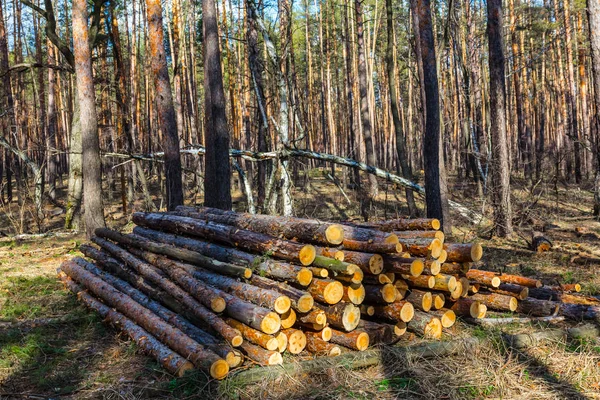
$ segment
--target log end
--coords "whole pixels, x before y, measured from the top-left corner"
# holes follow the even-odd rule
[[[440,263],[444,263],[447,259],[448,258],[448,254],[446,250],[444,248],[441,252],[440,256],[437,259]]]
[[[456,320],[456,314],[451,310],[446,310],[442,315],[440,319],[443,328],[449,328],[453,326],[455,324]]]
[[[226,355],[225,360],[231,369],[237,367],[243,363],[244,359],[244,357],[242,353],[236,350],[232,350]]]
[[[440,221],[437,219],[432,219],[431,222],[431,228],[436,231],[440,229],[441,225]]]
[[[439,318],[432,318],[427,324],[424,329],[424,337],[428,338],[437,339],[441,339],[442,335],[442,324]]]
[[[360,321],[360,309],[352,304],[349,304],[345,307],[342,318],[342,323],[346,331],[350,332],[355,329],[358,325]]]
[[[277,313],[281,314],[285,314],[288,310],[290,310],[291,305],[291,301],[289,297],[285,296],[281,296],[277,298],[276,297],[274,304],[274,309]]]
[[[480,301],[473,301],[470,305],[469,309],[469,313],[472,318],[479,318],[481,307],[485,307],[487,311],[487,307],[479,302]]]
[[[291,327],[295,324],[297,317],[297,316],[294,310],[290,308],[287,312],[283,314],[279,317],[281,321],[281,327],[282,329],[286,329]]]
[[[443,242],[438,239],[434,238],[431,242],[428,248],[431,253],[432,258],[438,259],[441,255],[443,250]]]
[[[336,281],[331,281],[333,282],[328,283],[323,291],[323,296],[325,300],[328,304],[336,304],[340,302],[343,296],[344,292],[344,287],[340,282]]]
[[[425,264],[424,264],[423,260],[419,259],[416,259],[411,262],[410,269],[411,276],[416,277],[421,275],[424,269]]]
[[[395,301],[399,301],[403,300],[406,294],[406,290],[400,289],[399,290],[396,286],[396,296]]]
[[[304,245],[300,251],[298,256],[301,263],[305,266],[312,264],[316,256],[316,250],[314,246],[310,245]]]
[[[383,270],[383,257],[379,254],[375,254],[369,258],[369,270],[372,274],[376,275],[380,274]]]
[[[509,310],[512,312],[516,311],[516,310],[518,306],[518,301],[516,297],[511,297],[509,300]]]
[[[340,250],[339,250],[334,253],[334,259],[338,260],[339,261],[344,261],[345,257],[344,252]]]
[[[438,310],[444,307],[445,303],[445,297],[443,294],[439,293],[440,294],[436,294],[433,299],[433,307],[437,310]]]
[[[217,297],[211,300],[211,309],[216,313],[220,313],[224,311],[226,307],[226,301],[221,297]]]
[[[402,321],[400,321],[396,323],[394,327],[394,335],[397,336],[401,336],[405,334],[407,330],[407,326],[406,322]]]
[[[279,365],[283,364],[283,359],[281,353],[277,352],[273,352],[275,353],[271,354],[267,361],[268,365]]]
[[[366,294],[365,287],[361,284],[360,283],[357,287],[353,287],[353,285],[346,287],[348,299],[353,303],[353,304],[358,305],[362,304],[365,298]]]
[[[382,286],[381,291],[382,298],[385,302],[389,303],[393,303],[396,299],[397,295],[396,293],[396,289],[394,285],[389,283]]]
[[[434,237],[442,241],[443,243],[445,240],[445,235],[443,231],[439,231],[439,230],[435,232]]]
[[[324,341],[329,342],[332,336],[332,331],[330,327],[326,327],[320,332],[321,336],[321,339]]]
[[[296,277],[299,284],[303,286],[307,286],[311,283],[313,276],[313,275],[312,271],[307,268],[302,268],[298,273]]]
[[[405,304],[401,307],[400,314],[400,319],[404,322],[410,322],[413,318],[415,313],[414,308],[414,307],[411,303],[407,302],[405,302]]]
[[[316,324],[321,326],[325,326],[327,322],[327,315],[323,312],[319,312],[315,318],[315,322]]]
[[[261,329],[264,333],[271,334],[278,332],[281,326],[281,319],[278,314],[274,312],[269,312],[263,319],[260,324]],[[289,310],[292,311],[294,310]]]
[[[241,334],[239,333],[238,332],[230,341],[230,342],[233,347],[237,347],[241,346],[243,342],[243,338]]]
[[[471,260],[474,262],[478,261],[482,258],[483,252],[483,247],[478,243],[474,243],[471,247]]]
[[[452,276],[450,276],[447,280],[448,289],[452,292],[456,290],[460,281],[457,281],[456,277]],[[459,297],[462,292],[462,286],[461,284],[460,290]]]
[[[218,380],[225,378],[229,372],[229,365],[225,360],[221,359],[219,359],[212,364],[210,368],[210,375],[215,379],[220,379]]]
[[[386,243],[393,244],[397,244],[399,243],[399,239],[397,235],[395,234],[390,234],[385,238],[384,242]]]
[[[334,245],[338,245],[342,243],[344,238],[344,231],[342,226],[338,224],[332,224],[326,229],[325,234],[326,238],[329,243]]]
[[[427,285],[428,283],[428,288],[432,289],[435,286],[436,280],[434,276],[429,276],[428,278]]]
[[[278,350],[279,346],[279,342],[278,342],[277,338],[273,337],[274,338],[270,338],[266,343],[265,346],[267,350],[274,351]]]
[[[298,330],[293,330],[288,336],[288,346],[287,350],[292,354],[298,354],[302,352],[306,346],[306,336],[302,331]]]
[[[187,371],[192,370],[194,369],[194,365],[191,362],[187,361],[186,361],[177,369],[176,374],[177,377],[182,377]]]
[[[501,279],[497,276],[492,278],[491,283],[492,287],[497,288],[499,287],[501,283]]]
[[[311,294],[306,293],[301,296],[297,301],[297,307],[298,311],[304,313],[308,312],[313,308],[314,304],[314,299]]]
[[[432,307],[433,301],[433,297],[431,293],[432,292],[425,292],[422,297],[422,300],[421,305],[423,309],[423,311],[428,312]]]
[[[328,354],[330,356],[337,356],[341,355],[341,350],[339,346],[334,345],[330,350]]]
[[[521,291],[518,296],[520,300],[522,300],[526,299],[529,295],[529,288],[527,287],[523,287]]]
[[[287,336],[282,332],[279,332],[275,337],[277,341],[278,345],[277,350],[279,353],[283,353],[287,348],[288,340]]]
[[[356,338],[356,349],[360,351],[363,351],[367,349],[369,345],[370,340],[369,336],[367,332],[361,332]]]
[[[441,267],[443,262],[438,259],[439,260],[432,260],[430,265],[429,268],[432,275],[436,275],[440,273],[441,271]]]
[[[455,286],[454,291],[453,289],[450,293],[450,296],[452,300],[457,300],[461,297],[463,290],[462,282],[460,281],[458,281]]]
[[[402,253],[404,249],[402,244],[401,243],[397,243],[396,246],[396,252],[398,253]]]
[[[363,272],[357,265],[353,264],[352,264],[347,268],[354,271],[351,278],[351,282],[357,284],[361,283],[364,277],[364,273]]]
[[[360,310],[361,310],[361,314],[363,314],[367,316],[373,316],[375,312],[375,310],[374,306],[366,305],[361,305]]]
[[[247,279],[251,278],[252,274],[253,274],[252,270],[248,268],[245,268],[244,272],[243,273],[244,278]]]
[[[481,304],[479,310],[479,314],[478,312],[477,318],[480,319],[485,318],[487,311],[487,306],[483,304]]]

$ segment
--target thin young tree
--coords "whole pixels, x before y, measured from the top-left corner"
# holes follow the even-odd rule
[[[596,167],[594,191],[594,216],[600,217],[600,156],[600,112],[600,1],[596,0],[587,0],[587,11],[589,30],[588,28],[591,53],[592,74],[594,85],[594,106],[592,114],[592,122],[594,127],[596,143],[595,142],[596,163]]]
[[[487,31],[489,46],[490,100],[490,125],[492,148],[491,156],[492,170],[492,204],[494,211],[495,233],[501,237],[506,237],[512,233],[510,186],[510,175],[506,128],[506,100],[505,65],[503,35],[503,21],[502,0],[487,0]]]
[[[156,107],[160,128],[163,135],[164,162],[166,185],[167,209],[171,210],[183,203],[182,171],[180,155],[179,140],[167,63],[164,44],[164,38],[162,8],[160,0],[146,0],[146,5],[151,64],[152,72],[156,94]]]
[[[74,0],[72,11],[73,37],[76,76],[82,139],[82,156],[85,161],[83,165],[84,213],[86,236],[90,238],[96,228],[105,227],[102,197],[102,177],[97,118],[95,104],[95,95],[93,79],[92,62],[88,30],[87,0]]]
[[[231,209],[232,204],[230,182],[229,145],[229,130],[226,118],[226,108],[221,65],[219,43],[218,27],[214,0],[202,0],[204,60],[205,118],[205,136],[206,154],[205,159],[204,202],[206,206],[223,209]]]

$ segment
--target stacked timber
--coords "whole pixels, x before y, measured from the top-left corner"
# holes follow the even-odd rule
[[[369,224],[340,224],[300,218],[245,214],[209,208],[178,207],[175,211],[163,213],[136,213],[132,215],[136,226],[129,235],[103,228],[97,230],[92,244],[79,247],[86,258],[75,258],[62,264],[59,276],[81,301],[127,334],[171,373],[179,375],[192,368],[201,369],[213,378],[221,379],[246,361],[262,365],[282,364],[284,352],[293,356],[335,356],[347,351],[362,351],[372,346],[388,345],[417,336],[428,339],[440,339],[444,331],[454,325],[458,317],[471,322],[483,319],[488,309],[544,316],[559,312],[579,319],[594,314],[595,299],[567,292],[577,290],[578,286],[542,287],[540,282],[529,278],[472,269],[471,264],[482,259],[482,246],[476,243],[448,243],[436,219],[401,219]]]

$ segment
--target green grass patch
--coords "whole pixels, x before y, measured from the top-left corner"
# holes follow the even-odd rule
[[[4,303],[0,313],[0,319],[28,319],[37,318],[45,316],[54,316],[70,312],[76,305],[75,298],[66,291],[62,289],[61,285],[55,277],[38,276],[33,278],[25,277],[7,277],[4,281],[0,283],[0,302]]]
[[[387,391],[392,390],[396,391],[409,389],[414,388],[417,384],[415,380],[411,378],[401,377],[394,377],[390,378],[387,378],[380,381],[375,382],[378,391]]]

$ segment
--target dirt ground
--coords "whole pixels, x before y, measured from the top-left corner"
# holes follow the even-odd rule
[[[474,335],[482,340],[482,344],[459,355],[429,359],[416,358],[386,359],[378,366],[353,371],[341,365],[316,375],[281,379],[242,387],[230,381],[214,382],[197,372],[177,379],[162,370],[154,360],[138,353],[134,344],[80,304],[56,279],[56,269],[62,261],[80,254],[76,248],[85,240],[81,235],[64,233],[59,235],[22,239],[0,238],[0,398],[95,398],[120,399],[175,398],[283,398],[287,399],[376,398],[479,399],[483,398],[530,399],[600,399],[600,343],[597,339],[580,342],[547,341],[534,348],[518,351],[502,340],[502,334],[527,333],[554,328],[566,328],[576,323],[512,325],[489,329],[459,323],[443,336],[445,341]],[[532,190],[517,189],[513,191],[516,233],[509,241],[492,238],[486,225],[472,226],[458,218],[453,233],[453,241],[478,240],[484,247],[484,257],[478,268],[517,273],[538,278],[548,284],[580,282],[586,294],[600,295],[600,224],[590,217],[593,193],[566,185],[541,182]],[[297,215],[335,220],[359,220],[359,206],[353,191],[339,188],[320,171],[314,170],[307,186],[295,188],[295,210]],[[380,197],[371,212],[379,220],[405,214],[404,190],[382,183]],[[453,199],[481,211],[488,206],[477,197],[473,186],[456,182],[451,187]],[[15,202],[0,215],[0,236],[12,235],[18,227],[19,209]],[[113,202],[107,206],[108,226],[126,230],[131,229],[127,216],[123,214],[116,193]],[[532,229],[543,231],[554,243],[553,251],[540,254],[527,250]],[[60,208],[48,207],[44,228],[58,232],[63,216]],[[35,222],[24,211],[23,226],[35,232]],[[240,191],[234,193],[235,205],[241,211],[245,206]],[[135,207],[141,210],[141,200]]]

